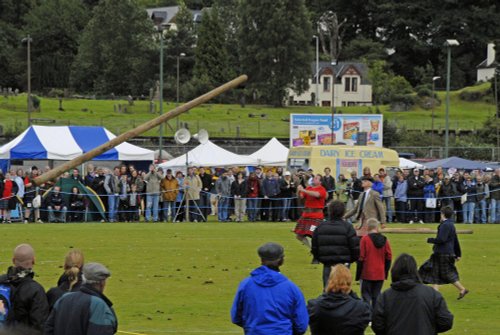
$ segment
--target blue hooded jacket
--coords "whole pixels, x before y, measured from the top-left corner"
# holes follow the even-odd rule
[[[298,287],[281,273],[273,270],[264,265],[251,272],[251,276],[242,281],[239,286],[231,311],[231,318],[233,323],[243,328],[246,335],[270,335],[268,334],[293,335],[304,334],[308,326],[309,318],[303,295]]]

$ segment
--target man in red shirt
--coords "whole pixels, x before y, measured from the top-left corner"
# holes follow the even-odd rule
[[[314,176],[313,182],[313,186],[309,186],[305,190],[301,184],[297,188],[299,197],[305,199],[304,209],[302,210],[302,214],[298,221],[294,230],[297,239],[310,249],[311,247],[311,242],[306,238],[308,237],[312,238],[313,233],[316,228],[324,218],[323,210],[325,206],[325,201],[327,197],[327,191],[322,185],[322,176],[318,174]]]
[[[386,278],[391,264],[392,256],[392,251],[388,239],[380,233],[378,231],[380,224],[378,220],[374,218],[367,219],[368,234],[362,237],[360,244],[360,256],[358,266],[358,273],[361,269],[360,280],[361,278],[361,291],[363,300],[372,304],[372,308],[374,308],[378,297],[382,289],[383,283]]]

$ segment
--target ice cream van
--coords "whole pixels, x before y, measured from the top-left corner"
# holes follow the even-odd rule
[[[357,171],[358,176],[361,176],[363,168],[369,167],[373,173],[377,172],[379,168],[395,167],[399,167],[399,162],[398,153],[394,150],[380,147],[368,146],[328,145],[330,146],[299,146],[290,148],[287,160],[287,168],[291,171],[296,171],[299,169],[307,170],[312,168],[315,173],[323,174],[324,168],[329,167],[333,176],[338,177],[339,174],[343,174],[347,177],[352,171]]]

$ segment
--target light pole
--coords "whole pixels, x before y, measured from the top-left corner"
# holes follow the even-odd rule
[[[496,116],[496,130],[497,146],[496,161],[500,160],[500,140],[499,127],[499,123],[500,113],[498,103],[498,91],[497,78],[500,70],[497,68],[495,68],[495,76],[494,80],[495,92],[495,100],[496,110],[495,108]]]
[[[336,59],[332,59],[331,63],[332,69],[332,82],[331,86],[332,90],[331,115],[332,120],[330,121],[332,122],[331,127],[331,144],[335,144],[334,135],[334,124],[335,126],[334,118],[336,113],[335,100],[335,85],[336,77],[335,66],[337,65],[337,61]]]
[[[22,43],[27,43],[27,92],[28,94],[27,99],[28,123],[28,127],[32,126],[31,125],[31,113],[32,109],[31,88],[31,45],[32,39],[29,34],[28,34],[26,38],[22,39]]]
[[[445,121],[445,158],[448,158],[449,154],[449,104],[450,104],[449,100],[450,88],[451,66],[451,47],[455,46],[459,46],[459,41],[452,39],[450,39],[445,41],[444,45],[447,49],[447,70],[446,93],[446,98]]]
[[[180,53],[177,57],[177,72],[176,91],[176,107],[178,106],[179,102],[179,92],[180,80],[179,82],[180,74],[180,57],[184,57],[187,55],[184,53]],[[179,117],[176,117],[176,129],[179,129]]]
[[[434,145],[434,116],[435,98],[435,81],[440,79],[442,77],[438,76],[434,76],[432,79],[432,101],[431,99],[432,107],[432,117],[431,126],[432,130],[431,135],[431,146],[433,149]]]
[[[163,113],[163,89],[164,85],[163,78],[163,65],[164,38],[163,34],[165,26],[164,23],[167,18],[160,16],[157,17],[153,16],[152,18],[157,30],[160,41],[160,48],[159,81],[159,114],[162,115]],[[158,161],[160,162],[162,161],[163,137],[163,121],[159,126],[159,152]]]
[[[316,88],[315,95],[315,102],[314,100],[315,106],[319,106],[319,60],[319,36],[315,35],[313,35],[313,39],[314,37],[316,41],[316,68],[315,75],[316,85],[315,90]]]

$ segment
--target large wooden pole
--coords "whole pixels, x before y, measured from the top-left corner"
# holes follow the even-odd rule
[[[40,185],[59,176],[66,171],[78,166],[130,139],[136,137],[145,132],[181,114],[199,105],[204,103],[217,96],[227,91],[240,85],[246,81],[248,77],[246,75],[242,75],[223,85],[172,110],[165,114],[161,115],[156,118],[145,123],[125,133],[74,159],[37,177],[34,181],[36,185]]]

